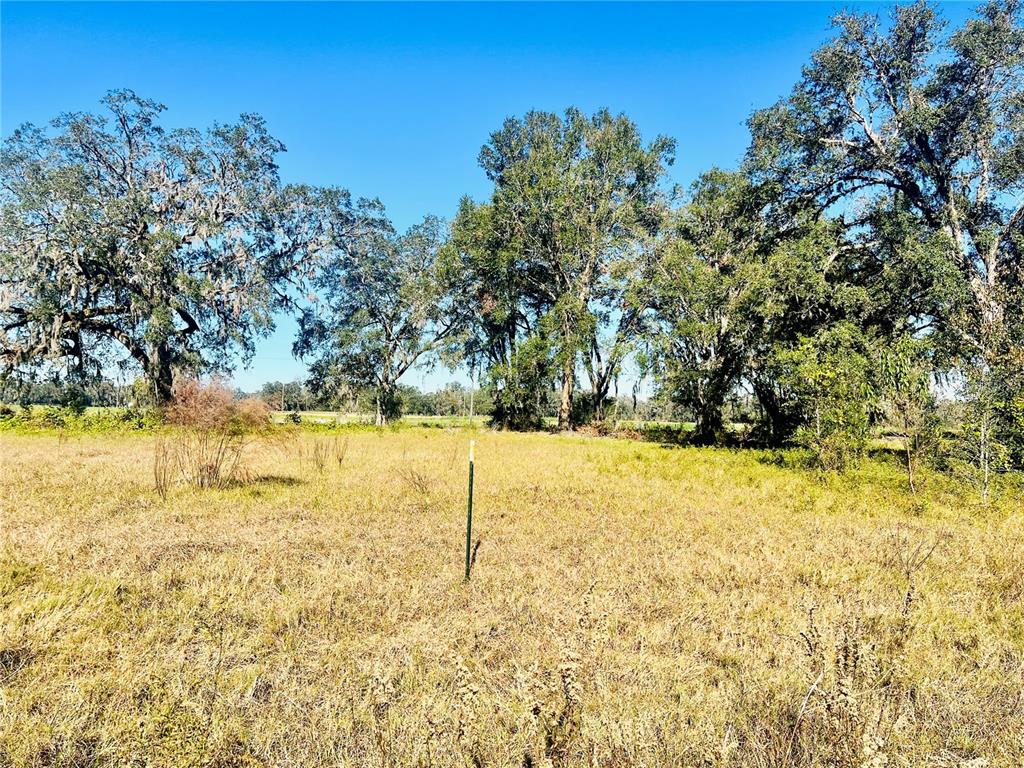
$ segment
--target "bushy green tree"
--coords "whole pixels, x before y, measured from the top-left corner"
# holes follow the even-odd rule
[[[890,296],[898,265],[896,259],[846,232],[840,222],[805,211],[790,217],[784,226],[766,214],[766,187],[756,187],[747,174],[713,171],[701,176],[690,198],[664,230],[664,243],[652,284],[653,305],[658,331],[652,338],[656,374],[665,394],[693,413],[696,424],[693,439],[703,443],[720,441],[725,435],[725,406],[745,388],[754,393],[764,419],[753,436],[776,445],[794,438],[797,428],[807,422],[810,399],[793,382],[794,351],[807,351],[807,341],[842,324],[885,339],[905,332],[910,306]]]
[[[909,336],[905,336],[882,346],[877,355],[876,376],[880,413],[886,426],[896,432],[903,444],[903,452],[908,484],[912,492],[917,492],[918,467],[938,450],[941,426],[932,379],[933,366],[928,345]]]
[[[539,335],[530,335],[518,343],[507,362],[499,363],[488,369],[485,382],[493,400],[492,420],[502,428],[519,430],[536,429],[541,427],[554,374],[553,356],[546,339]]]
[[[792,235],[777,239],[755,268],[751,270],[742,312],[750,325],[747,338],[747,367],[744,375],[758,400],[764,417],[759,429],[759,438],[775,446],[792,439],[797,428],[807,422],[806,401],[794,386],[789,368],[781,363],[789,352],[838,324],[866,330],[869,326],[866,315],[871,305],[868,290],[858,266],[860,255],[832,220],[821,219],[803,221]]]
[[[649,287],[656,331],[650,337],[655,374],[666,395],[679,405],[692,410],[696,424],[694,440],[699,443],[715,443],[725,437],[724,410],[727,399],[745,374],[751,329],[749,295],[761,267],[767,227],[758,210],[755,194],[746,175],[715,170],[703,174],[693,187],[690,199],[666,224]]]
[[[461,253],[477,304],[477,340],[470,353],[485,364],[493,390],[497,417],[507,424],[533,422],[539,414],[530,412],[525,391],[556,373],[560,384],[558,428],[569,429],[578,367],[584,358],[601,403],[629,347],[627,340],[637,327],[626,284],[643,271],[630,265],[644,256],[643,240],[657,229],[664,208],[660,187],[666,166],[672,162],[674,144],[662,136],[645,145],[634,122],[603,110],[590,117],[570,108],[563,117],[537,111],[505,122],[480,152],[480,163],[494,186],[490,201],[480,206],[465,200],[455,225],[455,242]]]
[[[870,345],[860,329],[849,323],[840,323],[802,339],[795,346],[776,352],[777,362],[781,369],[781,382],[793,395],[800,407],[801,419],[795,434],[796,441],[812,450],[819,468],[830,470],[843,470],[864,454],[870,434],[870,408],[875,396]]]
[[[1008,358],[997,358],[990,364],[978,364],[966,367],[962,377],[959,395],[963,407],[960,439],[954,450],[954,458],[969,469],[969,475],[978,485],[983,502],[987,503],[991,495],[994,477],[1005,472],[1024,468],[1024,354],[1018,353]],[[992,346],[1003,346],[1004,342],[994,341]]]

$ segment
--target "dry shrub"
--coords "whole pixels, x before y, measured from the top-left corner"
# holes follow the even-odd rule
[[[948,534],[940,534],[932,539],[926,538],[921,531],[897,523],[894,530],[889,533],[886,550],[883,551],[882,564],[895,569],[903,576],[909,586],[913,586],[916,574],[922,569]]]
[[[253,398],[237,401],[231,390],[221,381],[216,379],[207,384],[188,378],[176,384],[173,400],[165,410],[165,421],[177,430],[174,436],[158,443],[154,463],[154,472],[157,490],[163,498],[169,486],[176,480],[200,488],[221,488],[245,478],[246,474],[243,458],[246,447],[254,437],[266,436],[271,428],[270,408],[264,401]]]
[[[551,766],[582,765],[587,746],[582,738],[584,695],[580,677],[582,672],[580,655],[566,648],[562,652],[555,679],[539,686],[532,708],[534,740],[523,756],[523,766]]]
[[[236,400],[231,389],[216,378],[206,385],[193,379],[185,379],[176,383],[172,401],[165,409],[165,419],[168,424],[194,430],[201,430],[237,434],[264,430],[269,426],[271,410],[263,400],[256,398]]]
[[[620,427],[613,432],[615,437],[620,439],[637,440],[644,440],[644,434],[640,430],[630,427]]]
[[[429,494],[435,483],[435,478],[419,468],[411,461],[407,462],[405,453],[403,453],[403,464],[398,470],[397,474],[407,488],[417,496],[425,496]]]
[[[346,457],[348,448],[348,439],[340,440],[337,435],[321,438],[316,438],[307,446],[303,447],[301,454],[302,459],[308,462],[316,474],[322,475],[331,466],[342,466]]]
[[[174,480],[175,468],[175,453],[173,449],[173,442],[161,436],[156,442],[153,467],[155,488],[160,498],[166,500],[169,489]]]

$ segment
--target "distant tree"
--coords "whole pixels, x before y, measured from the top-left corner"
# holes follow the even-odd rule
[[[442,416],[460,416],[468,412],[468,394],[464,386],[458,382],[450,382],[433,394],[434,406],[433,410],[434,414]]]
[[[31,381],[21,381],[11,378],[0,382],[0,403],[9,404],[15,403],[25,406],[36,404],[43,405],[60,405],[64,398],[65,388],[63,382],[51,380]]]
[[[414,386],[399,384],[397,388],[397,398],[399,402],[399,413],[405,413],[428,416],[436,415],[433,393],[426,393]]]
[[[645,145],[636,127],[627,117],[602,111],[589,118],[574,108],[562,116],[533,111],[520,120],[510,118],[480,151],[480,164],[495,187],[489,203],[480,207],[465,202],[456,223],[457,239],[470,259],[470,273],[477,276],[476,295],[486,318],[482,326],[485,336],[476,351],[490,358],[489,377],[494,386],[496,412],[509,408],[508,424],[516,421],[515,411],[527,412],[522,402],[502,404],[512,393],[534,389],[555,370],[560,380],[558,428],[569,429],[578,363],[583,355],[589,356],[593,384],[605,392],[598,398],[601,403],[627,348],[620,342],[633,332],[632,308],[624,298],[623,279],[637,272],[623,264],[642,256],[642,239],[658,229],[664,207],[659,190],[665,169],[673,160],[674,142],[662,136]],[[610,355],[600,355],[600,326],[614,317],[625,320],[605,343],[609,345]],[[526,344],[524,338],[540,335]]]
[[[450,264],[443,251],[444,229],[440,220],[429,217],[400,236],[383,223],[357,241],[336,252],[317,273],[312,282],[319,295],[318,300],[301,314],[299,334],[293,349],[298,356],[311,361],[309,384],[314,391],[332,391],[342,387],[374,389],[376,422],[383,425],[402,414],[397,381],[417,363],[433,363],[459,346],[463,317]]]
[[[255,338],[273,327],[272,311],[289,303],[291,286],[307,273],[316,255],[328,242],[346,238],[361,226],[362,214],[343,191],[280,186],[275,158],[285,147],[268,133],[261,117],[246,114],[234,125],[217,125],[205,132],[192,129],[166,131],[158,122],[165,107],[127,91],[113,91],[103,101],[106,115],[70,113],[53,120],[49,131],[25,124],[6,139],[0,152],[0,375],[39,370],[88,377],[115,363],[131,363],[142,369],[158,402],[169,400],[174,373],[230,369],[235,355],[250,356]]]
[[[313,399],[310,393],[301,381],[285,382],[275,382],[267,382],[261,387],[259,395],[271,408],[284,411],[310,410],[313,406]]]

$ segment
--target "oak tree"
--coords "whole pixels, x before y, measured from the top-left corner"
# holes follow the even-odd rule
[[[497,342],[505,348],[511,365],[514,334],[525,330],[543,340],[532,339],[528,370],[547,374],[536,354],[548,354],[559,379],[558,428],[569,429],[578,365],[585,354],[598,398],[603,399],[625,351],[620,342],[634,329],[623,290],[614,282],[630,271],[620,265],[641,255],[643,239],[656,231],[664,211],[662,178],[674,155],[674,142],[662,136],[644,144],[636,125],[625,116],[602,110],[591,117],[571,108],[563,116],[533,111],[521,119],[508,119],[481,150],[479,161],[495,188],[483,211],[465,205],[456,227],[474,230],[472,251],[481,276],[480,295],[502,296]],[[601,326],[625,316],[627,320],[611,335],[611,356],[600,356]],[[500,284],[486,285],[488,275],[497,278]]]
[[[159,125],[164,106],[128,91],[112,91],[103,101],[105,114],[69,113],[54,119],[48,130],[25,124],[13,132],[0,150],[0,375],[30,375],[37,371],[63,372],[80,378],[98,375],[116,365],[141,368],[158,403],[168,401],[176,372],[198,373],[230,369],[236,356],[252,354],[255,339],[273,328],[273,311],[289,304],[323,248],[356,232],[364,217],[344,190],[281,186],[275,158],[285,149],[257,115],[243,115],[237,123],[197,129],[168,130]]]

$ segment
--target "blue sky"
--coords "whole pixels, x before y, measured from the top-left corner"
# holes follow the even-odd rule
[[[43,123],[62,111],[93,110],[107,89],[126,87],[167,104],[165,126],[202,126],[258,111],[289,150],[280,160],[284,180],[345,186],[355,195],[381,198],[397,226],[406,227],[428,212],[450,218],[462,194],[485,198],[489,185],[475,161],[480,147],[505,117],[536,109],[560,111],[572,104],[588,112],[604,107],[630,115],[646,137],[668,134],[679,142],[671,181],[686,185],[708,166],[735,167],[748,143],[744,122],[753,110],[770,104],[790,91],[810,53],[828,37],[830,16],[846,3],[471,4],[122,2],[76,3],[0,2],[0,130],[5,136],[23,121]],[[238,386],[255,390],[263,381],[301,377],[306,369],[289,355],[295,324],[283,317],[275,334],[260,344],[250,368],[234,375]],[[443,370],[409,376],[408,383],[433,388],[457,376]],[[956,26],[972,11],[972,3],[943,4],[943,14]],[[888,5],[874,2],[855,7],[885,13]]]

